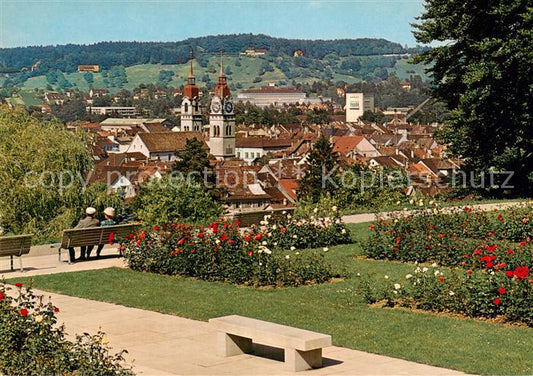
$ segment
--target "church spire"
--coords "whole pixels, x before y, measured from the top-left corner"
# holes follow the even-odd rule
[[[187,81],[187,83],[184,88],[183,93],[184,97],[187,97],[191,99],[198,96],[199,94],[199,90],[195,83],[195,78],[193,70],[193,53],[191,48],[190,55],[190,72]]]
[[[222,53],[222,49],[220,52],[220,73],[219,75],[217,84],[215,88],[215,95],[216,95],[220,98],[224,98],[230,96],[230,89],[229,89],[224,71],[224,67]]]

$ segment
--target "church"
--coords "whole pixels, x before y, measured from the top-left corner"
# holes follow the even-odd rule
[[[217,83],[214,90],[214,94],[209,107],[209,129],[207,142],[211,154],[218,160],[230,159],[235,157],[235,117],[231,94],[224,71],[223,61],[221,57],[220,72]],[[190,72],[185,86],[183,92],[183,98],[181,106],[181,131],[202,131],[202,110],[200,105],[199,90],[195,82],[195,78],[193,70],[193,60],[191,57],[190,64]]]

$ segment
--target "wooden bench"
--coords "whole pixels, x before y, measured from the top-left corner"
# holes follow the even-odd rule
[[[235,315],[209,319],[210,326],[217,330],[217,351],[220,356],[226,357],[252,352],[252,342],[284,349],[285,359],[285,366],[292,371],[301,371],[322,366],[322,348],[331,346],[331,336],[319,333]]]
[[[104,226],[98,227],[75,229],[68,229],[63,231],[61,243],[58,252],[58,258],[61,263],[61,250],[71,247],[92,246],[96,246],[108,244],[110,243],[110,237],[112,233],[115,242],[120,242],[136,229],[137,224],[124,224],[122,225]],[[119,255],[122,255],[121,250]]]
[[[10,260],[11,270],[14,270],[13,261],[13,256],[17,256],[19,260],[20,271],[23,271],[22,259],[22,255],[29,253],[33,234],[27,234],[29,235],[8,236],[0,237],[0,256],[10,256]]]

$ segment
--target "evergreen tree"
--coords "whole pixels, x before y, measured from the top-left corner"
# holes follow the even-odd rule
[[[332,182],[335,178],[335,170],[338,165],[339,154],[333,151],[333,146],[326,137],[322,136],[316,142],[307,159],[307,170],[305,175],[300,181],[299,196],[303,199],[317,203],[321,196],[327,192],[333,193],[337,188],[337,184]]]
[[[414,33],[417,40],[424,44],[436,41],[450,41],[418,56],[414,61],[434,64],[430,68],[436,88],[432,94],[446,103],[451,112],[451,116],[442,135],[444,141],[450,143],[449,152],[465,159],[464,169],[468,172],[480,174],[489,170],[504,171],[513,171],[514,175],[510,183],[515,186],[513,194],[530,194],[533,189],[533,129],[532,125],[533,101],[533,64],[533,8],[531,0],[497,0],[493,1],[475,0],[456,1],[442,0],[429,0]]]

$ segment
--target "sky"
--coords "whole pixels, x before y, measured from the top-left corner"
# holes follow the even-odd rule
[[[103,41],[177,41],[193,37],[222,34],[245,33],[264,34],[276,37],[307,39],[368,38],[382,38],[405,45],[414,46],[416,42],[411,32],[411,24],[423,11],[423,0],[324,0],[276,1],[238,0],[227,1],[217,0],[176,0],[172,1],[140,0],[54,0],[0,0],[0,47],[12,47],[34,45],[51,45],[71,43],[88,44]]]

